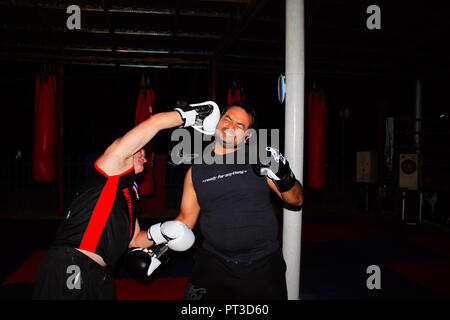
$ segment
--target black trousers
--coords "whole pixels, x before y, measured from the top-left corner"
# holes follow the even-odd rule
[[[224,259],[202,248],[197,248],[194,268],[185,290],[185,300],[287,300],[287,292],[285,275],[286,271],[286,265],[282,255],[281,249],[259,260],[245,263],[236,262]]]
[[[38,300],[113,300],[115,297],[115,291],[114,280],[111,274],[107,268],[101,266],[85,255],[74,248],[66,247],[52,247],[46,254],[40,264],[35,275],[35,279],[33,295],[33,299]]]

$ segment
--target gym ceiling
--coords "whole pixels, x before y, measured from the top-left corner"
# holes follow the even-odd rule
[[[1,40],[0,61],[96,65],[136,67],[209,69],[213,64],[217,71],[223,70],[264,73],[284,73],[285,37],[285,0],[180,0],[158,1],[116,0],[50,1],[0,0],[0,28]],[[305,0],[305,67],[307,75],[335,77],[379,77],[416,79],[430,77],[434,79],[448,79],[450,67],[450,56],[447,43],[450,31],[450,22],[447,11],[429,1],[417,1]],[[367,21],[371,14],[367,12],[368,7],[374,4],[380,8],[381,29],[368,29]],[[66,9],[73,4],[80,8],[80,29],[69,30],[67,22],[71,15]]]

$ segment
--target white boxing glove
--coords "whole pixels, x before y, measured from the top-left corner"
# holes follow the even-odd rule
[[[151,226],[148,230],[148,239],[153,242],[157,245],[164,243],[166,243],[169,249],[176,251],[183,251],[187,250],[194,244],[195,240],[195,236],[191,229],[182,222],[177,220],[173,220],[162,223],[158,223]]]
[[[206,135],[214,135],[216,127],[220,119],[220,110],[217,104],[212,101],[208,101],[200,103],[194,104],[189,104],[183,101],[179,101],[175,109],[180,115],[184,122],[184,127],[188,127],[192,126],[196,130]]]

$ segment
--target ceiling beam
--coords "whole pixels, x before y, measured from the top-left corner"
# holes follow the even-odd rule
[[[141,58],[98,55],[69,55],[59,54],[37,53],[29,53],[5,51],[7,52],[0,52],[0,57],[3,57],[11,59],[27,59],[39,62],[56,62],[60,63],[83,62],[89,63],[94,61],[97,62],[115,64],[139,64],[143,65],[148,64],[152,65],[157,64],[162,64],[166,65],[173,64],[200,65],[205,65],[209,64],[209,60],[194,58],[196,59],[169,57],[145,57]]]
[[[212,57],[211,56],[212,60],[216,60],[222,56],[233,44],[236,40],[257,15],[265,6],[270,0],[250,0],[247,7],[243,13],[239,17],[236,24],[228,34],[224,38],[219,44],[216,48]]]

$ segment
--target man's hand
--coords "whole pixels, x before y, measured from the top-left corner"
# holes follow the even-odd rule
[[[269,159],[263,160],[259,159],[257,163],[251,166],[257,175],[267,176],[274,182],[278,189],[282,193],[288,191],[294,186],[297,181],[294,174],[290,168],[289,164],[286,158],[280,153],[275,149],[271,147],[266,147],[266,151]]]

